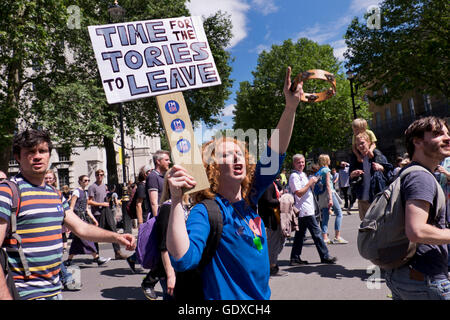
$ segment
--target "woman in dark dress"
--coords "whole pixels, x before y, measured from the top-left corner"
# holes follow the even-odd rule
[[[70,201],[70,207],[78,216],[81,220],[88,222],[90,220],[97,226],[99,225],[92,213],[87,210],[87,199],[88,199],[86,187],[87,187],[90,181],[87,175],[81,175],[78,180],[80,187],[73,191],[72,197]],[[81,254],[91,254],[94,260],[99,266],[104,264],[112,258],[104,258],[99,256],[96,249],[95,245],[93,241],[86,240],[78,238],[74,233],[73,238],[69,252],[69,255],[65,265],[69,266],[71,263],[74,255]]]

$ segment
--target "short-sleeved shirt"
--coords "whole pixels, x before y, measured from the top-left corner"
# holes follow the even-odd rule
[[[147,197],[147,193],[146,189],[145,182],[140,182],[137,184],[135,196],[137,200],[137,198],[139,198],[143,199],[142,205],[143,219],[144,223],[147,219],[149,211],[149,207]]]
[[[322,185],[324,186],[324,187],[326,191],[326,174],[332,171],[327,167],[323,167],[315,174],[319,176],[320,176]],[[332,190],[336,190],[334,188],[334,184],[331,177],[331,172],[330,174],[330,183]]]
[[[105,184],[98,185],[97,183],[93,183],[88,189],[88,196],[93,198],[94,201],[100,203],[107,201],[105,200],[107,195],[107,188]],[[100,206],[91,206],[91,210],[94,215],[98,215],[102,212],[99,211],[103,208]]]
[[[289,178],[289,187],[291,191],[294,195],[295,201],[295,206],[299,211],[299,217],[311,216],[315,214],[314,196],[310,188],[307,191],[302,197],[298,197],[295,193],[296,191],[301,189],[305,187],[309,181],[308,178],[304,172],[293,171]]]
[[[248,221],[259,217],[254,209],[259,199],[266,189],[275,179],[284,160],[285,155],[278,155],[274,151],[266,153],[272,161],[265,159],[257,163],[249,197],[250,205],[244,199],[231,204],[229,201],[219,195],[215,197],[223,217],[223,228],[220,243],[217,250],[210,263],[206,265],[202,274],[204,294],[206,300],[247,300],[251,299],[264,300],[270,298],[269,276],[270,278],[267,240],[264,223],[261,221],[262,236],[260,238],[262,245],[262,250],[258,250],[253,242],[254,234],[244,220]],[[191,269],[198,265],[205,247],[210,228],[207,209],[203,204],[197,204],[191,210],[186,225],[190,243],[189,248],[183,257],[178,260],[171,257],[172,265],[177,272]],[[273,170],[268,170],[275,161],[278,167]]]
[[[345,166],[345,167],[340,169],[339,172],[339,181],[338,179],[339,187],[342,188],[349,187],[349,166]]]
[[[3,245],[6,249],[14,280],[21,299],[33,299],[61,294],[61,284],[59,275],[62,258],[62,227],[65,211],[69,209],[69,204],[49,185],[39,186],[35,185],[27,181],[20,173],[12,179],[17,183],[21,192],[21,202],[17,220],[17,231],[22,239],[22,247],[32,275],[26,279],[18,251],[17,241],[6,236]],[[0,218],[6,221],[9,226],[11,213],[12,199],[12,190],[5,184],[0,184]]]
[[[83,212],[83,213],[87,211],[87,198],[88,198],[87,194],[87,190],[84,190],[80,188],[78,188],[73,191],[72,196],[74,196],[77,198],[74,207],[74,211],[75,213],[79,212]]]
[[[158,204],[159,202],[162,194],[164,183],[164,175],[158,172],[157,170],[153,169],[147,177],[146,180],[146,191],[147,189],[146,198],[148,199],[149,211],[152,211],[152,209],[150,200],[149,195],[149,191],[157,191],[158,193]],[[154,216],[156,213],[151,212]]]
[[[416,171],[408,174],[402,181],[401,190],[402,201],[415,200],[427,201],[430,205],[429,218],[427,223],[441,229],[446,228],[446,215],[445,208],[439,212],[435,213],[435,208],[437,196],[437,187],[434,176],[426,172]],[[445,278],[448,271],[447,262],[448,264],[448,254],[447,245],[418,244],[416,253],[412,260],[411,265],[413,268],[429,276],[440,276]],[[416,161],[410,165],[418,164]]]

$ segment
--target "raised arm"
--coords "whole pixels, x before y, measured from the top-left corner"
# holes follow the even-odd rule
[[[285,153],[288,147],[291,137],[293,129],[295,118],[295,114],[299,103],[301,98],[304,93],[302,87],[304,82],[299,82],[293,93],[290,89],[291,83],[291,67],[288,67],[286,73],[283,92],[284,92],[286,103],[285,108],[281,116],[275,131],[272,135],[268,143],[268,145],[271,149],[279,154]]]

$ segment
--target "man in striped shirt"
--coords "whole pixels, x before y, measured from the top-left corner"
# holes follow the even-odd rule
[[[129,234],[120,234],[105,230],[83,222],[70,208],[66,200],[54,189],[45,183],[44,179],[49,163],[52,147],[49,135],[45,131],[28,129],[15,136],[13,144],[13,154],[20,167],[20,173],[12,179],[18,185],[21,195],[20,208],[17,218],[17,232],[22,239],[22,246],[31,274],[26,276],[18,252],[17,241],[8,237],[8,231],[11,215],[17,213],[11,212],[12,200],[12,191],[6,183],[0,184],[0,245],[6,249],[14,280],[21,299],[61,299],[61,283],[59,277],[60,266],[62,259],[62,236],[61,229],[63,223],[73,232],[81,238],[93,241],[116,243],[125,246],[127,250],[133,250],[135,246],[135,238]],[[11,295],[6,285],[4,273],[0,267],[0,299],[11,299]]]

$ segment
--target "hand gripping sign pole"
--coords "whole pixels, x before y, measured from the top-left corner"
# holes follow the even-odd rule
[[[156,97],[166,133],[170,144],[173,162],[184,166],[195,179],[197,183],[196,187],[187,193],[199,191],[210,187],[203,165],[200,150],[195,140],[192,126],[183,96],[180,91],[222,84],[219,76],[204,31],[200,17],[182,17],[165,19],[130,22],[88,27],[90,36],[108,104],[119,103],[152,96]]]
[[[188,194],[194,192],[209,188],[210,184],[203,165],[200,148],[196,143],[191,122],[183,95],[180,91],[172,94],[161,95],[156,97],[163,123],[170,145],[173,162],[181,165],[195,178],[197,185],[192,189],[187,191]]]

